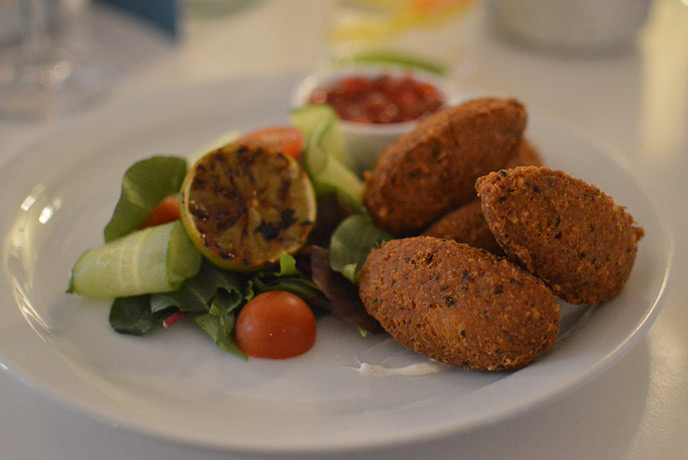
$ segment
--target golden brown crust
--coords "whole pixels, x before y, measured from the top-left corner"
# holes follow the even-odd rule
[[[549,348],[554,344],[559,330],[560,310],[551,291],[538,279],[506,260],[484,251],[453,241],[421,236],[389,241],[371,252],[360,274],[360,295],[367,310],[403,346],[441,362],[466,368],[489,370],[503,370],[516,369],[530,364],[538,353]]]
[[[531,166],[499,171],[480,178],[476,185],[486,220],[497,240],[509,257],[543,280],[554,292],[569,303],[603,303],[618,294],[628,278],[636,256],[638,240],[643,236],[643,230],[635,225],[632,216],[597,188],[560,171]]]
[[[374,170],[367,175],[363,199],[375,221],[382,228],[396,235],[409,235],[418,233],[429,224],[449,211],[476,198],[474,183],[477,178],[489,172],[506,166],[517,150],[526,124],[525,108],[515,100],[485,98],[469,101],[460,105],[442,110],[428,117],[414,129],[389,146],[380,156]]]
[[[446,239],[450,239],[458,242],[465,243],[472,247],[484,249],[495,254],[503,255],[503,251],[498,244],[484,218],[480,201],[475,200],[447,214],[435,222],[424,231],[423,235]]]

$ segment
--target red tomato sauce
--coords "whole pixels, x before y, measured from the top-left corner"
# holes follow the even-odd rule
[[[444,103],[443,97],[439,90],[431,84],[419,81],[408,75],[398,77],[387,75],[373,77],[359,76],[346,77],[325,88],[315,91],[311,96],[309,102],[313,104],[328,104],[336,111],[340,119],[353,122],[376,124],[384,124],[404,122],[418,119],[439,109]]]

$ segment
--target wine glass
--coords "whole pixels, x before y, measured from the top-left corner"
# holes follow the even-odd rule
[[[110,85],[110,80],[106,71],[72,52],[65,39],[66,33],[64,21],[66,14],[61,0],[19,0],[20,42],[18,46],[7,46],[0,48],[0,120],[17,119],[53,119],[85,108],[96,101]]]

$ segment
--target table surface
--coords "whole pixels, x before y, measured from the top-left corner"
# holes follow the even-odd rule
[[[687,255],[688,240],[684,237],[688,222],[684,199],[688,196],[688,73],[688,2],[676,0],[657,0],[636,45],[623,52],[601,56],[556,54],[509,43],[493,34],[480,7],[450,23],[433,29],[409,32],[391,42],[451,64],[457,80],[468,87],[515,95],[541,112],[561,120],[577,132],[626,156],[636,173],[648,183],[664,210],[675,238],[673,278],[662,312],[645,337],[625,356],[604,373],[575,391],[507,420],[436,443],[396,451],[361,454],[360,458],[389,458],[636,459],[688,459],[688,312]],[[338,7],[333,1],[256,1],[252,6],[223,17],[187,17],[179,40],[171,40],[132,18],[103,7],[88,6],[81,19],[87,22],[81,33],[94,35],[88,45],[110,56],[118,66],[116,86],[101,104],[105,106],[152,92],[165,91],[243,76],[271,74],[304,74],[336,47],[326,38]],[[98,422],[33,391],[30,384],[20,381],[0,363],[0,458],[5,459],[214,459],[234,457],[167,444]],[[69,119],[42,123],[19,123],[0,120],[0,165],[37,139],[59,129]],[[87,119],[89,111],[71,117]]]

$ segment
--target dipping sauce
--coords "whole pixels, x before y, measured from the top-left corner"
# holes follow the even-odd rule
[[[314,91],[309,100],[310,104],[328,104],[336,111],[340,119],[352,122],[372,124],[386,124],[413,121],[438,110],[444,103],[443,95],[436,87],[429,83],[420,81],[408,75],[399,76],[382,75],[374,77],[360,76],[345,77],[326,87]]]

